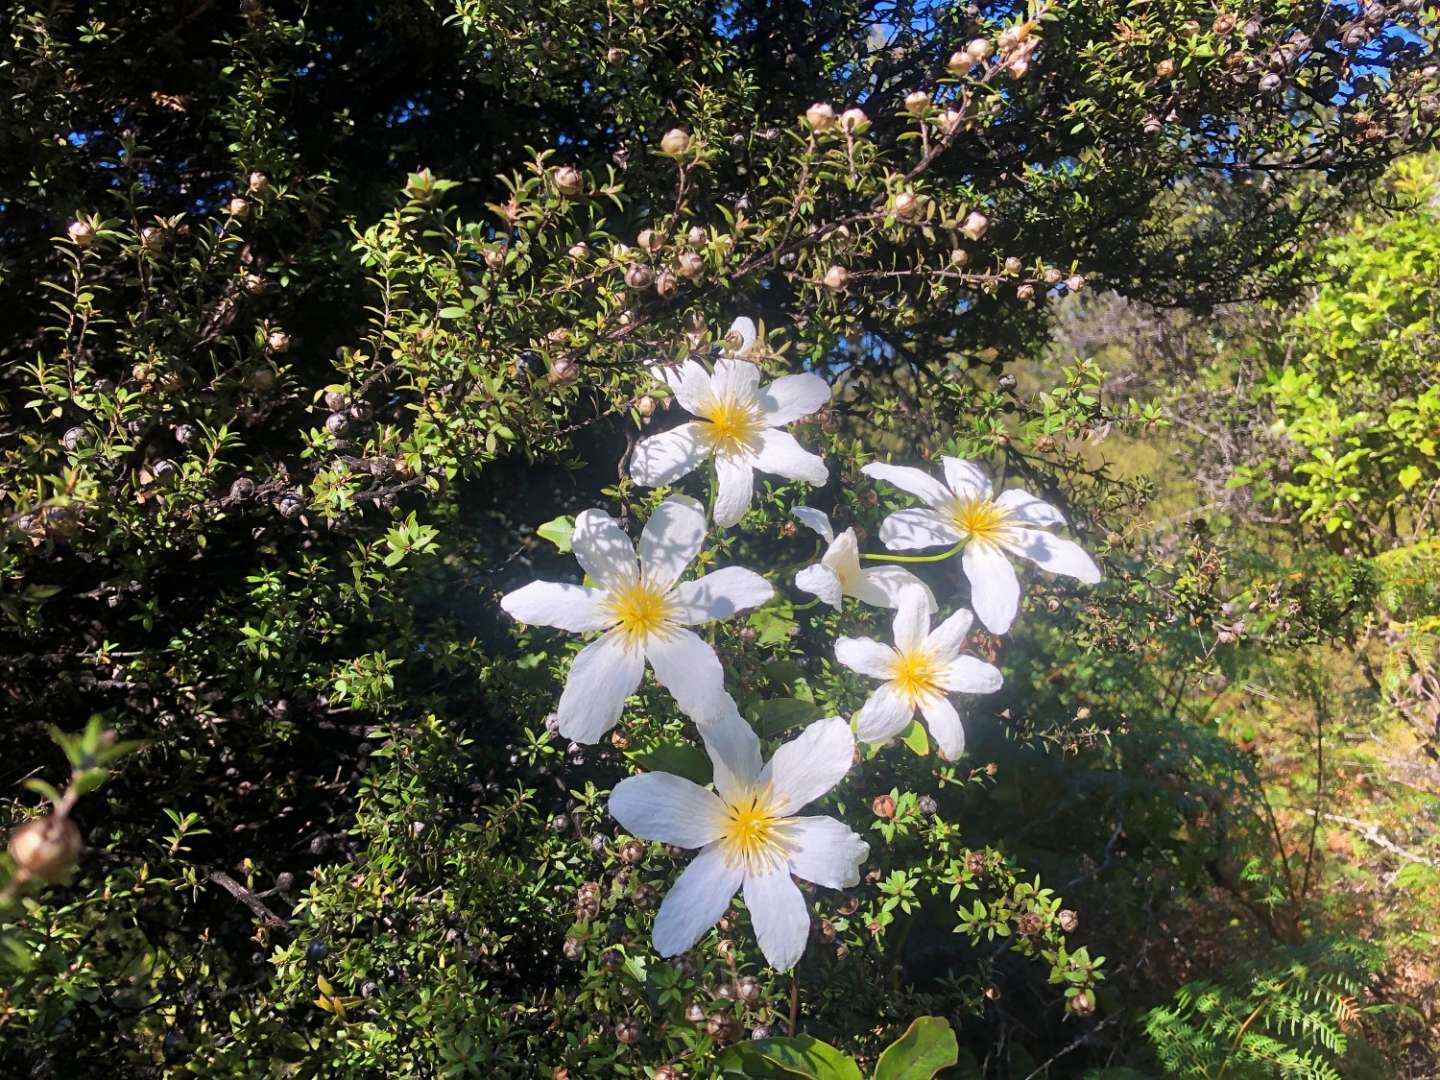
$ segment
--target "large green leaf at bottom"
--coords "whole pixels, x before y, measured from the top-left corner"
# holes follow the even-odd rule
[[[851,1058],[827,1043],[803,1035],[790,1038],[775,1038],[737,1044],[724,1052],[718,1063],[722,1074],[767,1080],[790,1080],[795,1077],[803,1077],[809,1080],[863,1080],[860,1070]]]
[[[949,1022],[939,1016],[918,1017],[901,1038],[884,1050],[878,1058],[873,1080],[931,1080],[939,1070],[955,1065],[959,1055],[958,1043]]]

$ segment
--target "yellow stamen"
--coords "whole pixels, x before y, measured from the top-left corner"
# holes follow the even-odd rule
[[[890,675],[891,679],[910,702],[915,703],[933,694],[944,693],[938,682],[943,671],[932,654],[921,649],[899,654]]]
[[[672,617],[673,604],[668,595],[642,579],[630,586],[611,592],[607,601],[607,605],[616,622],[616,628],[632,642],[640,641],[664,629]]]
[[[997,542],[1004,538],[1009,530],[1009,512],[988,499],[957,499],[950,509],[951,520],[957,529],[968,539]]]
[[[748,405],[729,400],[717,400],[712,402],[701,418],[709,422],[702,427],[701,436],[715,452],[736,453],[752,448],[760,427],[755,410]]]
[[[729,858],[739,861],[752,868],[767,865],[783,853],[783,837],[785,818],[774,811],[775,804],[769,789],[753,789],[744,796],[726,807],[726,824],[721,838]]]

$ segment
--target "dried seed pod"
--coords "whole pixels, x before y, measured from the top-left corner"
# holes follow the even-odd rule
[[[826,288],[837,292],[843,290],[847,287],[850,275],[847,268],[838,264],[829,266],[822,281]]]
[[[228,201],[226,207],[226,213],[233,218],[241,219],[249,215],[250,205],[248,200],[240,196],[235,196]]]
[[[974,66],[977,60],[966,50],[956,50],[950,57],[947,64],[947,69],[956,76],[965,76]]]
[[[932,99],[930,95],[922,91],[917,90],[907,94],[904,100],[904,106],[907,112],[913,115],[921,115],[930,107]]]
[[[920,207],[920,202],[918,197],[914,192],[906,190],[895,195],[892,203],[894,211],[898,217],[908,220],[916,215]]]
[[[822,131],[833,127],[836,121],[836,115],[832,106],[824,102],[818,102],[811,105],[806,111],[804,117],[805,121],[813,130]]]
[[[839,118],[839,123],[842,130],[852,134],[861,133],[869,127],[868,115],[859,107],[846,110]]]
[[[984,236],[989,226],[989,218],[979,211],[972,211],[966,215],[961,225],[960,230],[962,234],[972,241],[978,241]]]
[[[660,141],[660,149],[665,155],[676,156],[683,154],[691,148],[691,137],[687,131],[679,127],[668,130]]]
[[[269,187],[269,179],[265,173],[257,170],[250,172],[247,183],[247,189],[251,195],[259,195],[264,193]]]
[[[15,829],[10,836],[8,850],[18,872],[26,877],[48,882],[59,879],[75,864],[83,845],[78,828],[66,816],[52,815],[31,820]]]
[[[584,177],[576,168],[569,166],[563,166],[554,170],[552,177],[556,189],[559,194],[567,198],[579,195],[584,190]]]
[[[636,263],[631,265],[626,269],[624,279],[627,286],[635,290],[646,289],[654,283],[654,272],[649,266],[642,263]]]
[[[704,259],[695,252],[684,252],[676,258],[676,272],[681,278],[692,279],[700,275],[704,269]]]

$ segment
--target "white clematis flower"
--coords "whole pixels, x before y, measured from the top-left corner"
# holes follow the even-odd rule
[[[830,386],[819,376],[809,373],[784,376],[761,388],[759,366],[741,358],[753,344],[757,332],[750,318],[737,319],[729,332],[740,341],[739,347],[717,361],[713,375],[693,360],[659,371],[681,405],[697,419],[643,440],[634,448],[630,466],[631,477],[641,485],[652,487],[674,483],[713,456],[719,487],[714,509],[715,524],[725,528],[738,522],[750,506],[755,470],[820,485],[828,480],[828,470],[820,457],[803,449],[792,435],[780,428],[822,407],[830,399]]]
[[[975,465],[957,458],[942,457],[945,483],[916,468],[875,463],[863,467],[864,474],[889,483],[927,502],[930,508],[901,510],[889,515],[882,524],[879,538],[892,550],[913,550],[965,543],[961,564],[971,586],[971,605],[985,628],[998,635],[1008,631],[1018,610],[1020,586],[1006,552],[1026,558],[1046,570],[1092,584],[1102,579],[1100,569],[1080,546],[1035,527],[1064,526],[1065,519],[1058,509],[1019,489],[1007,490],[992,498],[992,485]]]
[[[758,738],[737,713],[701,731],[714,766],[714,792],[680,777],[661,772],[632,776],[615,787],[609,802],[610,813],[630,834],[678,846],[702,849],[663,900],[653,928],[653,945],[663,957],[685,952],[722,917],[735,893],[742,889],[762,953],[776,970],[793,968],[805,949],[810,927],[809,907],[791,874],[828,888],[847,888],[859,882],[859,865],[868,857],[869,845],[840,820],[827,816],[795,816],[798,811],[833,788],[850,769],[855,743],[848,724],[839,716],[815,721],[793,740],[781,746],[763,768]]]
[[[931,631],[925,594],[914,587],[903,593],[893,624],[894,647],[866,638],[839,637],[834,651],[842,665],[883,682],[854,717],[858,737],[864,742],[884,742],[905,730],[919,708],[944,760],[956,760],[964,751],[965,739],[960,717],[947,695],[958,692],[981,694],[996,692],[1004,682],[1000,672],[990,664],[960,652],[973,621],[971,611],[960,609]]]
[[[798,571],[794,579],[797,587],[840,611],[843,596],[850,596],[864,603],[879,607],[896,608],[901,593],[907,586],[918,586],[926,591],[929,612],[937,611],[937,605],[928,587],[913,573],[901,567],[892,565],[861,568],[858,539],[852,527],[837,536],[827,515],[811,507],[800,506],[792,509],[792,515],[821,536],[829,545],[820,562]]]
[[[773,587],[757,573],[737,566],[718,570],[692,581],[680,582],[680,577],[699,551],[707,529],[704,508],[693,498],[672,495],[659,506],[644,527],[638,551],[613,518],[599,510],[586,510],[577,517],[571,544],[578,561],[597,587],[542,581],[533,582],[502,597],[501,607],[519,621],[577,632],[605,631],[576,655],[558,705],[559,730],[567,739],[593,743],[617,723],[625,700],[641,683],[646,660],[682,709],[698,724],[706,724],[733,707],[723,685],[723,670],[713,648],[688,627],[765,604],[773,595]]]

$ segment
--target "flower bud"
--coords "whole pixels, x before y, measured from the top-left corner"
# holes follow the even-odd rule
[[[173,431],[173,436],[179,445],[188,447],[193,445],[199,438],[199,432],[195,425],[187,422],[176,425]]]
[[[578,367],[572,360],[562,357],[554,362],[547,376],[547,380],[552,386],[562,382],[572,380],[578,375]]]
[[[487,268],[493,271],[497,271],[503,267],[505,262],[505,253],[503,248],[488,247],[483,250],[482,256]]]
[[[830,265],[825,274],[823,280],[825,287],[834,291],[840,291],[846,288],[849,278],[849,270],[840,264]]]
[[[1023,283],[1017,288],[1016,293],[1017,299],[1023,302],[1027,302],[1033,300],[1035,295],[1035,290],[1032,284],[1028,283]]]
[[[1271,72],[1261,78],[1258,88],[1261,93],[1267,95],[1272,95],[1280,91],[1282,84],[1282,80],[1279,74]]]
[[[759,1000],[761,992],[761,985],[758,979],[753,976],[743,976],[738,981],[736,988],[740,999],[748,1003],[753,1003]]]
[[[235,196],[230,199],[226,206],[226,211],[228,215],[237,219],[247,217],[250,207],[248,200],[240,196]]]
[[[248,272],[242,277],[242,285],[247,294],[254,296],[263,295],[267,289],[266,279],[260,273]]]
[[[649,417],[653,415],[656,410],[657,405],[657,401],[653,396],[646,394],[639,399],[636,406],[637,410],[642,417]]]
[[[637,241],[639,247],[647,253],[653,254],[661,245],[660,239],[654,230],[648,228],[643,230],[638,234]]]
[[[650,267],[642,263],[635,263],[627,268],[624,277],[626,284],[633,289],[646,289],[654,282],[654,273]]]
[[[918,197],[912,192],[907,190],[896,194],[893,201],[893,209],[897,216],[903,219],[913,218],[918,211],[920,206]]]
[[[705,1022],[707,1019],[705,1011],[702,1005],[697,1001],[693,1001],[688,1004],[684,1014],[687,1021],[693,1024],[699,1024]]]
[[[1088,990],[1082,990],[1070,999],[1067,1006],[1074,1015],[1084,1017],[1092,1015],[1095,1010],[1095,998],[1093,992]]]
[[[662,1064],[656,1069],[652,1075],[652,1080],[680,1080],[679,1074],[675,1068],[668,1064]]]
[[[269,180],[265,173],[257,170],[250,173],[248,178],[247,185],[248,192],[253,195],[259,195],[268,190],[269,184]]]
[[[1033,23],[1028,20],[1006,28],[999,36],[999,46],[1002,51],[1007,51],[1019,45],[1029,37],[1033,29]]]
[[[82,220],[76,220],[70,224],[67,230],[67,235],[79,248],[89,248],[93,243],[97,232],[90,223]]]
[[[683,252],[676,260],[675,268],[680,277],[690,279],[700,276],[704,269],[704,259],[695,252]]]
[[[1163,125],[1159,118],[1152,115],[1145,118],[1143,124],[1143,133],[1149,138],[1157,138],[1163,131]]]
[[[977,211],[970,211],[963,221],[960,230],[962,234],[972,241],[978,241],[985,235],[989,225],[989,220],[984,214]]]
[[[1043,280],[1047,286],[1053,286],[1059,284],[1063,279],[1063,274],[1059,269],[1052,267],[1044,269],[1043,276]]]
[[[872,803],[872,811],[876,816],[889,819],[894,817],[896,810],[896,801],[890,794],[882,794],[874,799]]]
[[[140,231],[141,242],[145,249],[153,253],[163,249],[166,239],[165,231],[157,226],[145,226]]]
[[[836,115],[833,108],[829,103],[818,102],[811,105],[806,111],[804,117],[805,121],[813,130],[820,131],[826,130],[834,126],[836,119]]]
[[[1085,278],[1081,275],[1075,274],[1066,278],[1065,282],[1066,288],[1072,292],[1077,292],[1084,288],[1086,283]]]
[[[992,46],[988,40],[981,38],[977,38],[968,43],[965,50],[974,62],[978,63],[983,61],[992,53]]]
[[[577,196],[584,190],[584,178],[577,168],[569,166],[563,166],[554,170],[552,176],[557,193],[567,198]]]
[[[238,478],[231,484],[227,497],[232,501],[245,501],[254,496],[256,485],[252,479],[243,476]]]
[[[840,126],[844,131],[853,134],[861,133],[869,127],[869,119],[863,110],[857,107],[849,109],[842,113],[839,120]]]
[[[1172,59],[1167,58],[1162,60],[1156,65],[1155,72],[1157,77],[1161,79],[1169,79],[1175,74],[1175,65]]]
[[[951,264],[957,267],[963,267],[969,264],[971,257],[968,251],[962,248],[953,248],[950,254],[950,260]]]
[[[731,1024],[729,1016],[725,1012],[717,1011],[707,1017],[707,1034],[717,1042],[725,1042],[729,1036]]]
[[[1016,274],[1020,272],[1023,266],[1022,260],[1018,257],[1014,256],[1010,256],[1005,259],[1004,264],[1004,269],[1007,274]]]
[[[691,140],[690,133],[679,127],[668,130],[661,139],[660,146],[662,153],[671,156],[677,156],[685,153],[690,148]]]
[[[20,874],[47,882],[56,880],[62,876],[75,864],[82,847],[82,840],[78,829],[68,816],[51,815],[31,820],[15,829],[9,839],[8,851]]]
[[[904,100],[904,108],[912,115],[919,115],[924,113],[926,109],[930,107],[932,100],[930,95],[922,91],[917,90],[908,94]]]
[[[953,75],[962,76],[968,73],[976,62],[974,57],[966,50],[958,50],[951,55],[947,64],[948,69]]]
[[[289,350],[290,344],[290,336],[282,329],[273,329],[267,334],[266,343],[267,349],[272,353],[283,353]]]
[[[562,952],[565,958],[573,962],[578,961],[583,958],[585,950],[584,942],[576,938],[568,937],[564,940],[562,947]]]

